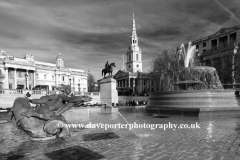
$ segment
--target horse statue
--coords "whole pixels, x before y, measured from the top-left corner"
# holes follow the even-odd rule
[[[102,72],[102,77],[103,75],[105,79],[105,75],[108,73],[109,73],[109,77],[112,77],[113,67],[116,67],[115,63],[111,63],[108,67],[103,69]]]

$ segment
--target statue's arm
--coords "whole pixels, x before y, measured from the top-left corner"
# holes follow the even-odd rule
[[[29,99],[29,103],[30,102],[34,104],[45,104],[52,100],[53,98],[54,100],[55,95],[50,95],[48,96],[44,96],[39,99]]]
[[[86,96],[74,96],[70,97],[64,97],[67,99],[63,99],[67,102],[70,103],[75,103],[79,102],[84,101],[84,98],[88,97]]]

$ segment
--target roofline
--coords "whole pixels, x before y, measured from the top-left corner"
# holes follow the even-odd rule
[[[228,28],[230,27],[226,28],[222,28],[213,34],[209,36],[202,38],[199,39],[192,42],[193,44],[199,42],[203,41],[207,41],[208,39],[213,38],[211,37],[219,31],[223,29],[236,29],[236,30],[240,29],[240,25],[237,25],[233,27]]]

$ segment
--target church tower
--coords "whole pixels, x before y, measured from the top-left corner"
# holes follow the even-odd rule
[[[142,53],[140,47],[138,45],[138,39],[136,31],[135,21],[134,16],[134,12],[133,15],[133,26],[132,35],[130,37],[130,45],[127,51],[126,56],[127,54],[126,70],[130,72],[142,72]]]

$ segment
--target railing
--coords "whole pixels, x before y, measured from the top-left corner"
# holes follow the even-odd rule
[[[80,95],[93,96],[100,96],[100,93],[98,92],[75,92],[75,95]]]
[[[227,51],[231,49],[232,49],[232,53],[234,48],[234,43],[230,43],[232,44],[224,45],[214,48],[210,49],[202,53],[203,56],[208,56],[213,55],[217,53]]]
[[[60,94],[62,92],[58,91],[44,90],[28,90],[12,89],[1,89],[0,91],[0,95],[26,95],[28,93],[32,95],[40,95],[44,96],[45,95]],[[75,92],[74,95],[79,95],[94,96],[100,96],[100,93],[98,92]]]
[[[28,90],[12,89],[1,89],[0,92],[0,94],[4,94],[17,95],[26,95],[28,93],[34,95],[48,95],[57,94],[61,93],[58,91],[42,90]]]

